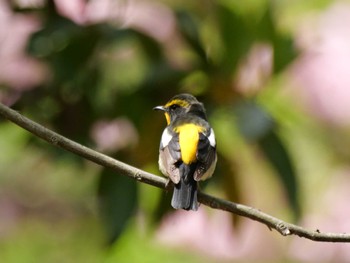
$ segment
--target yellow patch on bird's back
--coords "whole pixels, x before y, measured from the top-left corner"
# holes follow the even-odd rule
[[[203,127],[193,124],[185,124],[175,128],[175,132],[179,133],[179,141],[181,153],[182,160],[185,164],[189,164],[195,162],[196,160],[197,149],[199,138],[199,133],[203,131],[204,129]]]

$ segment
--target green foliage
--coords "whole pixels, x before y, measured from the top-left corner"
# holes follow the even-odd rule
[[[292,162],[288,153],[280,138],[278,136],[273,130],[268,133],[259,140],[259,145],[267,158],[275,168],[278,174],[287,193],[288,199],[292,208],[294,211],[295,218],[299,218],[301,213],[300,206],[298,198],[298,192],[299,190],[296,177],[295,171]]]
[[[99,204],[104,226],[106,227],[109,242],[111,243],[117,239],[122,232],[131,216],[135,214],[137,202],[137,195],[136,182],[122,176],[117,176],[111,171],[104,169],[100,176],[98,191]]]
[[[99,248],[103,239],[100,233],[99,228],[96,222],[92,220],[87,221],[82,218],[77,218],[73,220],[62,220],[54,225],[52,223],[38,220],[33,218],[27,218],[27,220],[17,225],[21,228],[1,243],[0,250],[2,261],[12,263],[58,262],[63,260],[68,263],[79,262],[93,263],[98,262],[102,262],[104,258],[104,254]]]
[[[167,262],[172,263],[179,263],[189,261],[194,263],[201,262],[212,262],[206,258],[199,255],[195,255],[189,251],[182,250],[174,248],[165,247],[157,243],[151,235],[143,235],[138,232],[134,227],[130,226],[126,230],[124,235],[110,248],[109,253],[106,258],[106,263],[118,262],[123,261],[139,263],[146,263],[159,262],[161,258],[162,260],[166,259]],[[136,224],[132,220],[131,223]]]
[[[296,175],[291,158],[286,148],[276,132],[276,127],[275,122],[271,116],[254,102],[248,101],[244,101],[236,105],[235,111],[237,115],[238,128],[243,136],[249,141],[257,143],[267,159],[275,169],[279,178],[281,181],[287,193],[288,199],[296,219],[299,218],[301,212],[298,197],[299,188],[297,182]]]

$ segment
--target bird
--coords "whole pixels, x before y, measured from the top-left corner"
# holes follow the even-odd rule
[[[175,209],[180,209],[197,211],[199,206],[197,197],[198,189],[198,181],[202,181],[209,178],[213,175],[216,165],[217,159],[215,134],[208,121],[204,105],[200,102],[191,94],[184,93],[176,95],[172,98],[163,106],[157,106],[152,109],[164,112],[167,125],[162,134],[159,149],[159,157],[158,161],[160,171],[174,183],[174,189],[171,202],[171,206]]]

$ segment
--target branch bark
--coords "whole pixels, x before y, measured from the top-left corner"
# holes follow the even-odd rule
[[[36,136],[45,140],[55,146],[71,152],[102,166],[113,170],[119,174],[130,177],[138,181],[167,190],[171,188],[171,185],[167,179],[144,171],[114,159],[104,154],[98,152],[73,141],[52,131],[29,119],[1,103],[0,104],[0,115],[12,122],[25,129]],[[284,236],[295,235],[315,241],[328,242],[350,242],[350,234],[344,233],[325,233],[321,232],[317,229],[313,230],[309,230],[293,224],[285,222],[279,219],[254,208],[225,200],[200,192],[199,191],[198,198],[199,202],[211,208],[230,212],[259,222],[266,225],[270,229],[274,229]]]

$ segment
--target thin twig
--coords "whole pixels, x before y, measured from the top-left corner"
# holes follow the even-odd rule
[[[168,180],[164,178],[144,171],[114,159],[108,156],[93,150],[58,134],[27,118],[3,104],[0,103],[0,114],[7,119],[37,136],[45,140],[51,144],[71,152],[102,166],[113,170],[118,174],[130,177],[138,181],[145,183],[164,189],[169,189]],[[251,207],[221,199],[209,195],[199,191],[198,198],[201,203],[212,208],[230,212],[241,216],[246,217],[264,224],[271,229],[274,229],[284,236],[291,235],[295,235],[316,241],[329,242],[350,242],[350,234],[342,233],[323,233],[318,230],[308,230],[299,226],[285,222],[279,219]]]

